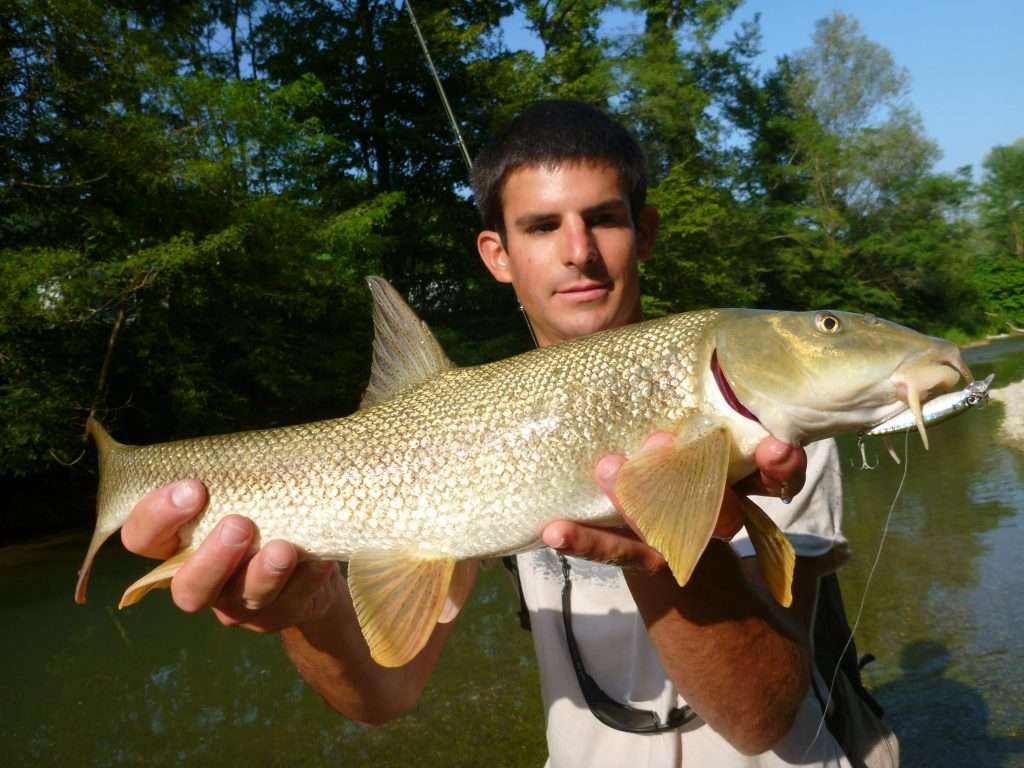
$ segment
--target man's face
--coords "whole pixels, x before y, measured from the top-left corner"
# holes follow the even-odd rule
[[[621,188],[618,171],[605,164],[578,163],[551,169],[544,167],[523,167],[511,172],[504,185],[503,208],[506,236],[504,245],[496,232],[481,232],[477,246],[486,265],[498,281],[512,283],[519,300],[530,319],[540,347],[590,333],[635,322],[641,318],[640,297],[637,264],[650,253],[657,227],[657,212],[652,208],[645,209],[640,222],[633,223],[626,192]]]

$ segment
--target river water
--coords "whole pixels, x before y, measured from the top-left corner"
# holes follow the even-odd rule
[[[411,715],[376,730],[353,724],[329,711],[282,657],[276,637],[222,629],[210,615],[187,616],[174,610],[163,593],[121,613],[114,608],[122,588],[150,567],[108,543],[93,574],[89,605],[77,608],[72,601],[75,575],[88,538],[85,534],[0,550],[0,764],[7,766],[241,765],[258,766],[541,766],[544,760],[543,721],[530,635],[517,627],[515,593],[502,568],[486,568],[423,698]],[[1003,405],[997,403],[931,430],[932,451],[924,452],[916,435],[909,438],[909,472],[894,511],[856,635],[859,652],[877,657],[864,671],[866,682],[885,707],[901,741],[904,766],[1024,766],[1024,445],[999,442]],[[856,554],[840,576],[852,623],[904,468],[885,458],[880,442],[869,443],[868,458],[880,458],[878,469],[862,470],[854,441],[844,441],[846,529]],[[978,378],[996,372],[995,389],[1024,379],[1024,340],[1010,340],[968,350],[967,359]]]

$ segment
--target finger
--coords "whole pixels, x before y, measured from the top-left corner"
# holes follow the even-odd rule
[[[601,458],[595,468],[595,477],[600,488],[609,498],[617,510],[622,511],[621,507],[615,492],[615,484],[618,472],[626,460],[625,456],[618,454],[609,454]]]
[[[239,573],[234,580],[241,583],[238,593],[230,596],[236,603],[247,611],[256,612],[260,611],[275,600],[287,583],[298,563],[298,551],[294,545],[282,540],[274,540],[262,548],[248,563],[244,571]]]
[[[244,608],[236,601],[227,601],[226,605],[214,606],[213,611],[222,624],[241,627],[259,632],[273,632],[317,618],[328,608],[335,593],[331,585],[332,580],[342,581],[336,561],[307,561],[297,564],[293,569],[289,578],[274,600],[255,613]]]
[[[207,501],[207,490],[201,482],[188,480],[167,485],[152,491],[136,503],[121,531],[121,537],[126,549],[137,554],[162,559],[168,558],[179,549],[178,530],[202,510]]]
[[[798,493],[804,484],[806,467],[806,454],[801,447],[789,445],[770,437],[760,441],[755,453],[755,462],[759,470],[736,485],[737,489],[747,493],[776,496],[790,499]]]
[[[788,444],[769,436],[759,443],[755,452],[755,462],[764,475],[778,481],[789,481],[792,485],[796,480],[802,485],[804,473],[806,469],[806,454],[801,447]]]
[[[727,541],[731,540],[743,526],[743,511],[737,494],[730,488],[726,488],[723,498],[721,510],[713,533],[713,537]]]
[[[542,537],[545,543],[561,553],[596,561],[627,567],[636,567],[654,572],[663,567],[665,562],[661,555],[639,539],[628,528],[601,528],[564,521],[556,521],[545,527]]]
[[[599,486],[611,500],[616,509],[622,512],[621,506],[615,493],[615,484],[619,470],[626,461],[625,455],[617,454],[608,454],[599,461],[595,468],[595,477]],[[656,432],[649,436],[642,445],[641,451],[670,446],[674,443],[675,437],[671,432]]]
[[[252,521],[237,515],[231,515],[223,519],[175,575],[170,585],[174,603],[185,612],[195,612],[213,605],[218,599],[225,585],[248,554],[256,535],[256,528]]]

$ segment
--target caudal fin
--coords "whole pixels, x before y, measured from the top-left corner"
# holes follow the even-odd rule
[[[87,419],[86,430],[96,443],[99,459],[99,488],[97,496],[97,523],[82,566],[79,571],[75,594],[75,603],[82,604],[86,602],[86,591],[93,561],[102,544],[121,527],[127,515],[118,513],[111,508],[111,481],[114,467],[121,455],[133,447],[119,443],[110,436],[99,422],[91,416]]]

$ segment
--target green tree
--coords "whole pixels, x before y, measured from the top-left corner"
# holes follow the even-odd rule
[[[712,46],[712,39],[739,3],[728,0],[688,0],[684,2],[630,2],[625,5],[642,20],[641,32],[625,36],[614,43],[621,89],[616,105],[647,151],[651,183],[650,199],[660,210],[662,222],[656,256],[644,265],[646,304],[648,315],[712,305],[755,304],[760,297],[759,265],[749,252],[754,219],[734,194],[727,150],[723,147],[723,127],[715,108],[721,104],[728,78],[737,71],[746,71],[755,52],[751,42],[755,31],[747,29],[721,47]]]
[[[994,247],[1012,254],[1019,259],[1024,259],[1024,138],[1011,145],[994,147],[983,162],[984,176],[980,191],[982,196],[979,205],[982,228],[991,240]]]
[[[469,196],[465,167],[402,4],[375,0],[207,0],[116,4],[87,0],[14,0],[0,17],[0,477],[29,477],[15,509],[39,496],[39,487],[69,487],[88,464],[65,471],[55,459],[78,454],[84,416],[94,404],[119,436],[139,441],[305,420],[343,413],[357,403],[369,356],[369,307],[362,276],[382,272],[410,296],[457,361],[476,362],[524,349],[530,342],[511,295],[483,275],[472,243],[477,221]],[[529,100],[553,96],[579,97],[617,111],[641,138],[651,162],[651,199],[663,212],[658,256],[645,265],[645,301],[650,314],[711,304],[835,305],[875,311],[933,330],[978,330],[977,309],[1020,323],[1019,190],[1015,146],[994,151],[979,204],[980,236],[965,208],[974,194],[967,176],[931,174],[935,151],[906,102],[906,79],[886,51],[863,37],[853,20],[839,15],[820,23],[814,45],[761,74],[752,66],[759,41],[756,22],[721,44],[715,37],[740,0],[508,0],[486,3],[416,0],[417,15],[471,151]],[[539,42],[536,51],[508,51],[498,26],[512,12],[520,12]],[[606,25],[608,11],[624,10],[636,19],[634,30],[619,34]],[[103,391],[96,393],[113,328],[119,328]]]
[[[611,4],[606,0],[523,0],[522,9],[529,27],[536,35],[542,47],[541,56],[532,60],[535,85],[529,100],[544,97],[574,98],[605,106],[615,91],[612,76],[612,62],[607,53],[607,42],[600,36],[601,16]]]
[[[979,282],[992,331],[1004,330],[1008,324],[1017,329],[1024,323],[1024,138],[1011,145],[995,147],[984,160],[984,173],[978,203],[979,224],[983,251],[978,260]]]
[[[754,98],[754,176],[761,181],[747,188],[766,190],[766,211],[761,220],[776,229],[764,233],[770,239],[769,274],[765,279],[771,302],[805,307],[828,306],[872,312],[937,331],[950,326],[943,308],[974,296],[962,252],[967,236],[964,216],[971,185],[965,176],[932,176],[938,148],[924,136],[919,118],[906,101],[908,78],[887,50],[862,35],[856,20],[838,13],[817,23],[812,46],[780,62],[761,92],[768,101],[758,103],[759,94],[748,87],[747,102]],[[969,328],[976,327],[976,316],[954,323]]]
[[[334,141],[308,113],[324,91],[310,76],[276,87],[262,80],[241,79],[208,49],[218,22],[206,6],[149,8],[147,16],[95,2],[26,2],[8,19],[2,89],[12,102],[0,139],[5,174],[0,187],[0,413],[5,428],[0,443],[0,467],[7,476],[51,470],[55,456],[75,455],[85,414],[93,404],[114,406],[119,434],[149,440],[179,431],[194,433],[310,417],[354,403],[366,356],[366,345],[337,345],[337,338],[368,335],[366,300],[355,276],[376,270],[395,246],[385,230],[403,196],[369,189],[323,215],[314,204],[317,168]],[[108,339],[115,323],[120,329],[105,397],[93,402]]]

